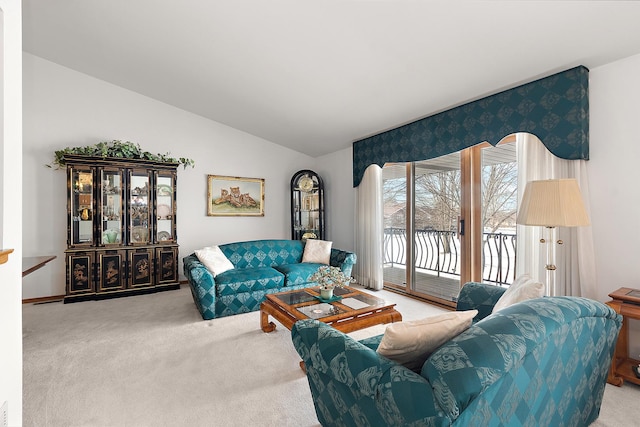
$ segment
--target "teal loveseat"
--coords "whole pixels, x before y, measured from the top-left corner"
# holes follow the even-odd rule
[[[219,245],[219,247],[235,268],[217,275],[215,278],[194,253],[183,258],[184,273],[188,280],[196,306],[205,320],[258,310],[266,294],[317,286],[316,282],[309,282],[309,278],[323,264],[313,263],[302,263],[305,243],[297,240],[257,240]],[[330,265],[340,268],[345,275],[350,276],[357,257],[354,253],[337,249],[331,249]]]
[[[621,317],[604,304],[589,299],[574,297],[554,297],[533,299],[510,306],[487,316],[488,309],[502,292],[499,287],[477,284],[467,285],[461,291],[460,300],[464,309],[473,308],[473,298],[480,304],[479,320],[463,333],[437,349],[426,361],[419,374],[375,352],[381,336],[359,342],[324,324],[311,320],[297,321],[292,330],[293,343],[304,362],[317,416],[324,426],[587,426],[598,417],[608,371],[621,323]]]

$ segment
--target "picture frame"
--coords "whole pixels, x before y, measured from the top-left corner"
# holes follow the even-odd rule
[[[264,184],[265,180],[262,178],[250,178],[214,175],[207,175],[207,216],[264,216]]]

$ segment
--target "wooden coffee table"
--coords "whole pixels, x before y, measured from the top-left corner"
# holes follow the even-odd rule
[[[275,324],[267,319],[270,315],[290,330],[296,321],[309,318],[318,320],[346,333],[362,329],[374,325],[402,321],[402,315],[394,308],[395,304],[356,289],[351,287],[335,288],[334,294],[343,298],[330,302],[322,302],[319,298],[319,287],[312,287],[299,290],[268,294],[265,301],[261,303],[260,309],[261,315],[261,327],[264,332],[271,332],[276,328]]]

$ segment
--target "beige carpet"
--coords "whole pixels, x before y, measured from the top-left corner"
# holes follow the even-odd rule
[[[291,343],[290,332],[279,324],[275,332],[267,334],[260,330],[258,312],[205,321],[201,320],[186,286],[176,291],[110,300],[69,304],[55,303],[23,306],[24,376],[24,427],[113,426],[121,427],[172,426],[318,426],[306,378],[298,366],[299,358]],[[619,388],[608,385],[598,426],[630,426],[640,419],[640,387],[629,385]],[[398,308],[406,320],[429,316],[442,310],[390,292],[381,291],[374,294],[398,303]],[[384,332],[384,326],[380,325],[350,334],[358,339]]]

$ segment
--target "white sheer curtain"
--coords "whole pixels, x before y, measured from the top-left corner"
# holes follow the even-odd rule
[[[356,247],[357,261],[354,268],[354,277],[358,283],[368,288],[379,290],[383,288],[382,244],[383,232],[383,218],[382,169],[374,164],[367,168],[360,184],[356,189],[356,216],[355,220],[356,230]]]
[[[551,295],[569,295],[596,298],[595,257],[591,225],[584,227],[558,227],[556,237],[565,243],[561,245],[556,245],[556,267],[554,288]],[[516,137],[518,164],[518,200],[518,205],[520,205],[526,182],[534,180],[565,178],[575,178],[579,185],[587,212],[590,217],[589,190],[586,171],[586,160],[566,160],[558,158],[548,151],[538,138],[532,134],[518,133]],[[539,282],[546,283],[545,266],[546,256],[545,247],[539,242],[543,234],[543,227],[517,225],[517,252],[516,271],[518,275],[528,273]]]

